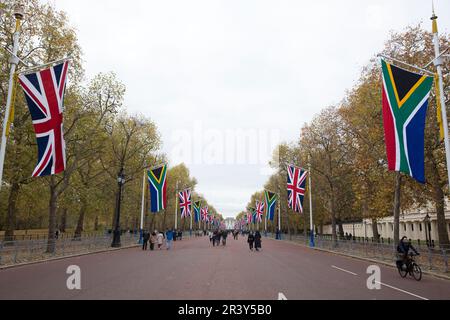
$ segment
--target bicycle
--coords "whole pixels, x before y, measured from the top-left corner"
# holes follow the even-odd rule
[[[407,264],[403,263],[399,266],[397,266],[398,270],[399,273],[402,278],[405,278],[408,274],[413,277],[416,281],[420,281],[422,278],[422,272],[420,267],[415,261],[413,257],[419,255],[411,253],[408,255],[408,259],[406,263]]]

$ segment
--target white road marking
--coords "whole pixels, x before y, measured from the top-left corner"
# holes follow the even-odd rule
[[[357,274],[347,270],[337,267],[333,265],[332,264],[332,268],[334,268],[347,273],[351,274],[355,276],[357,276]]]
[[[388,285],[381,282],[375,281],[378,283],[389,288],[399,291],[418,298],[424,300],[428,300],[426,301],[430,300],[426,298],[420,296],[404,290]]]

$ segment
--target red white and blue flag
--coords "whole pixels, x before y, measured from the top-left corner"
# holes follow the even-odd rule
[[[191,198],[191,191],[192,190],[189,189],[179,192],[179,202],[181,213],[181,218],[186,218],[191,216],[191,207],[192,203]]]
[[[201,217],[202,221],[208,222],[209,218],[208,217],[208,207],[203,207],[201,210]]]
[[[303,213],[303,203],[306,190],[306,179],[308,175],[307,171],[301,168],[289,165],[287,167],[287,180],[288,202],[288,206],[293,210],[299,213]]]
[[[19,75],[19,82],[24,91],[27,103],[32,119],[37,141],[38,149],[38,163],[32,175],[33,177],[53,175],[63,172],[66,166],[65,143],[63,135],[63,104],[69,64],[69,60],[59,64],[43,70],[33,73]]]
[[[256,201],[256,221],[260,223],[262,222],[262,217],[264,213],[265,204],[264,202]]]
[[[253,223],[253,215],[251,213],[247,213],[247,224],[250,225]]]

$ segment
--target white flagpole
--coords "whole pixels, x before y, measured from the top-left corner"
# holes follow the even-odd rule
[[[313,220],[312,201],[312,191],[311,172],[311,165],[309,160],[308,162],[310,163],[308,164],[309,170],[309,193],[310,211],[310,247],[314,247],[315,246],[314,239],[314,231]]]
[[[279,240],[281,240],[281,198],[279,193],[278,196],[278,224],[279,236]]]
[[[21,25],[21,21],[23,18],[23,8],[21,4],[16,4],[14,8],[14,14],[16,21],[15,32],[13,36],[13,48],[11,56],[9,61],[11,66],[10,67],[10,71],[8,92],[3,125],[0,149],[0,191],[2,186],[3,180],[3,175],[4,163],[6,151],[6,146],[7,140],[6,135],[8,128],[11,109],[11,104],[14,84],[14,80],[17,66],[19,62],[17,55],[19,43],[20,31]]]
[[[173,231],[176,231],[178,226],[177,215],[178,206],[177,208],[178,203],[178,187],[179,183],[177,180],[176,186],[176,190],[175,190],[176,195],[175,204],[175,230]]]
[[[145,202],[145,196],[146,178],[146,170],[144,170],[143,181],[142,195],[141,206],[141,210],[140,229],[140,238],[139,243],[142,244],[143,240],[143,234],[144,220]]]
[[[191,205],[190,220],[190,235],[192,236],[193,219],[192,214],[192,207]]]
[[[437,23],[437,17],[434,11],[434,4],[433,6],[433,14],[431,18],[432,22],[433,41],[435,52],[435,57],[434,64],[436,67],[439,80],[439,86],[441,107],[442,119],[444,131],[444,137],[446,156],[447,169],[448,179],[450,185],[450,145],[448,127],[447,115],[446,108],[444,91],[443,82],[443,74],[442,69],[443,59],[440,54],[439,37]]]

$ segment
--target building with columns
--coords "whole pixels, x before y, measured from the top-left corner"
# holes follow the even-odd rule
[[[233,230],[236,222],[237,221],[233,218],[226,218],[224,222],[227,230]]]
[[[431,231],[430,230],[431,239],[437,242],[438,240],[437,225],[437,218],[436,213],[432,211],[430,206],[425,207],[403,212],[400,216],[400,239],[404,236],[414,240],[426,241],[427,237],[425,225],[425,219],[428,214],[430,219]],[[364,219],[362,222],[348,223],[343,224],[344,233],[351,234],[356,237],[361,237],[372,238],[373,236],[372,219]],[[378,220],[377,223],[379,236],[385,239],[393,239],[394,235],[394,216],[390,216]],[[445,211],[447,233],[450,235],[450,211]],[[332,229],[330,224],[323,227],[323,234],[332,234]]]

